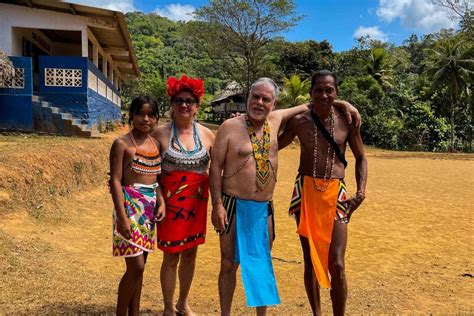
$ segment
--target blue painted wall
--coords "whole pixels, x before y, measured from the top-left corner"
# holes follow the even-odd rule
[[[33,120],[32,97],[33,86],[32,83],[32,59],[29,57],[9,57],[15,68],[24,68],[24,88],[0,88],[0,128],[9,129],[26,130],[30,131],[33,130]]]
[[[88,70],[90,70],[112,90],[119,95],[119,91],[114,86],[88,58],[82,57],[40,56],[39,61],[40,72],[39,76],[40,82],[39,91],[34,93],[40,96],[52,106],[60,108],[60,112],[71,113],[74,117],[83,119],[83,123],[91,125],[103,122],[121,120],[121,114],[120,107],[96,92],[88,88]],[[32,74],[32,61],[30,57],[10,57],[15,67],[25,69],[24,88],[19,89],[9,88],[0,88],[0,128],[34,131],[34,115],[43,125],[51,123],[58,128],[61,122],[47,122],[48,117],[41,114],[41,105],[39,104],[34,108],[32,102],[33,89]],[[82,69],[82,85],[79,87],[45,86],[45,68]]]
[[[121,112],[120,108],[109,100],[90,89],[88,89],[88,96],[89,118],[91,124],[97,124],[101,122],[114,121],[119,121],[121,118]]]
[[[51,56],[39,56],[39,76],[40,82],[39,95],[43,97],[47,101],[52,103],[56,107],[60,108],[61,112],[70,113],[77,118],[88,119],[89,117],[87,102],[87,57],[73,57]],[[82,72],[82,83],[81,87],[66,87],[46,86],[45,81],[45,68],[53,68],[80,69]]]
[[[49,93],[76,94],[83,93],[83,94],[87,92],[87,64],[88,58],[84,57],[48,56],[39,56],[39,66],[40,70],[39,74],[40,84],[40,92],[45,93]],[[45,78],[44,74],[45,68],[76,69],[82,70],[82,87],[64,87],[46,86],[45,82]]]

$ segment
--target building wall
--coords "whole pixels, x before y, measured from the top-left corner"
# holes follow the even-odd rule
[[[77,45],[69,43],[52,42],[52,55],[59,56],[81,56],[81,45]]]
[[[11,60],[16,70],[17,74],[7,85],[11,87],[0,87],[0,128],[6,129],[27,130],[33,130],[33,120],[32,97],[33,90],[32,83],[32,61],[30,57],[10,57]]]
[[[14,28],[51,29],[62,30],[81,31],[83,38],[87,38],[87,18],[82,16],[75,16],[75,15],[44,10],[15,5],[0,3],[0,46],[5,53],[10,56],[21,56],[21,36],[19,39],[14,31],[11,29]],[[85,47],[82,51],[82,56],[87,56],[87,42],[86,40]]]
[[[18,56],[22,54],[22,40],[23,38],[27,39],[33,43],[45,53],[48,55],[63,56],[81,56],[82,52],[82,46],[79,44],[64,43],[52,41],[44,33],[37,29],[24,28],[16,27],[12,27],[12,51]]]
[[[88,103],[88,108],[90,119],[93,124],[96,124],[108,121],[116,121],[121,119],[120,92],[115,87],[93,63],[88,59]]]
[[[96,92],[88,88],[87,98],[88,96],[89,119],[91,124],[98,124],[110,121],[119,121],[121,118],[121,112],[120,108]]]
[[[54,106],[60,108],[62,112],[70,113],[77,118],[88,119],[89,115],[87,105],[87,58],[79,57],[41,56],[40,56],[39,59],[40,70],[39,77],[40,80],[39,95],[45,98],[45,101],[52,102]]]
[[[80,57],[40,56],[39,62],[40,66],[40,88],[39,95],[45,98],[45,100],[60,108],[62,112],[70,113],[74,116],[82,119],[90,125],[120,119],[121,114],[119,102],[120,98],[120,93],[113,85],[91,61],[84,57]]]
[[[22,38],[28,39],[47,54],[51,56],[53,46],[53,42],[43,33],[39,30],[35,29],[22,28],[14,27],[12,30],[12,49],[15,53],[14,56],[22,56]]]

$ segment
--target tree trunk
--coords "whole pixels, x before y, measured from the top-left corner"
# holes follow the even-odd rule
[[[452,99],[451,108],[451,151],[455,151],[455,114],[456,102],[454,98]]]
[[[470,109],[471,113],[471,127],[469,131],[469,152],[472,152],[473,150],[472,143],[473,145],[473,133],[474,117],[474,113],[473,106],[474,96],[471,96],[471,104]]]

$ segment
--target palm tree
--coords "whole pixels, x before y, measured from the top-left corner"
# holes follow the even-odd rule
[[[372,76],[384,89],[388,89],[392,87],[392,85],[390,82],[392,79],[389,74],[390,74],[390,70],[388,69],[387,58],[387,53],[385,49],[381,47],[370,50],[371,51],[367,61],[360,61],[366,70],[368,74]]]
[[[462,40],[454,38],[442,42],[436,47],[430,50],[431,54],[428,61],[428,68],[426,72],[431,79],[431,89],[434,91],[440,91],[446,88],[446,92],[451,100],[450,108],[451,136],[451,149],[455,148],[455,112],[463,95],[469,93],[468,87],[472,84],[474,76],[474,46]]]
[[[293,75],[289,78],[283,78],[284,84],[283,91],[280,96],[278,100],[282,107],[287,108],[302,104],[310,100],[309,91],[310,87],[310,83],[308,79],[303,80],[297,75]]]

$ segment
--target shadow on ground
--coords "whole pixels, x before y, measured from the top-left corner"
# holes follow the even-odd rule
[[[59,303],[54,304],[46,304],[40,307],[35,309],[21,310],[15,312],[16,315],[42,315],[51,314],[74,315],[115,315],[115,306],[109,306],[93,304],[77,304]],[[141,309],[140,314],[144,316],[149,316],[162,315],[163,311],[159,310]]]

